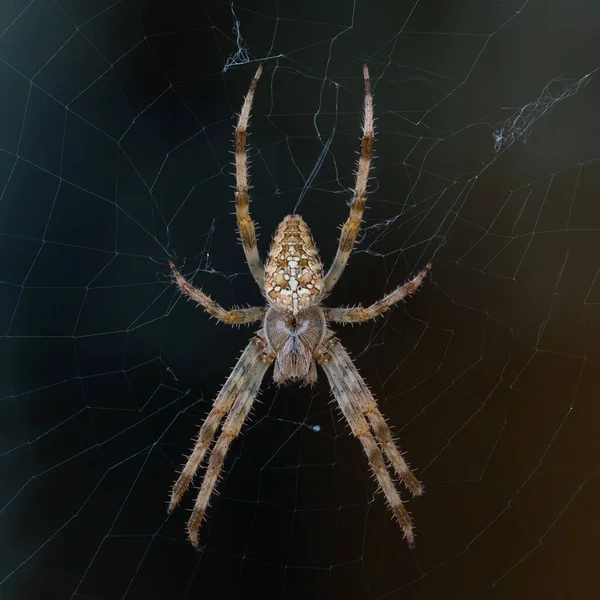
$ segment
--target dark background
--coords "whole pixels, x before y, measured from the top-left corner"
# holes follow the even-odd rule
[[[127,0],[9,0],[0,9],[0,598],[106,600],[263,597],[294,599],[598,598],[599,533],[600,239],[600,83],[597,2],[477,1],[210,2]],[[234,119],[259,60],[265,63],[251,121],[252,215],[260,225],[259,247],[263,258],[277,223],[296,208],[310,224],[326,263],[334,256],[339,225],[346,216],[360,131],[363,61],[372,69],[377,121],[376,160],[363,236],[329,304],[371,303],[433,260],[432,275],[417,295],[378,322],[340,331],[427,490],[425,496],[408,504],[416,522],[417,548],[409,550],[368,473],[367,462],[331,400],[323,374],[314,389],[274,388],[269,375],[249,423],[234,444],[202,532],[203,550],[195,552],[186,539],[185,524],[195,493],[167,520],[166,499],[191,440],[252,331],[225,327],[181,299],[168,276],[167,257],[175,257],[187,276],[225,306],[261,302],[236,239],[230,154]]]

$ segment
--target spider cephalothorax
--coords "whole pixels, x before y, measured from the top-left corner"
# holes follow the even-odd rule
[[[315,352],[323,340],[326,332],[326,320],[321,307],[315,306],[302,311],[297,317],[273,308],[268,309],[265,319],[264,331],[266,339],[275,356],[273,378],[277,383],[283,383],[289,380],[300,380],[304,383],[311,384],[315,382],[317,378],[315,359]]]
[[[231,442],[239,433],[256,397],[267,370],[274,363],[273,377],[276,382],[297,381],[309,384],[316,382],[318,364],[323,368],[334,396],[354,435],[360,440],[376,478],[409,543],[414,541],[412,523],[388,470],[392,469],[413,495],[420,495],[423,489],[399,451],[370,391],[343,347],[327,323],[359,323],[375,318],[418,289],[431,265],[427,266],[412,279],[369,307],[330,308],[320,305],[341,276],[353,247],[363,215],[374,139],[373,107],[368,70],[364,66],[365,96],[363,135],[350,214],[343,227],[334,261],[326,274],[308,226],[299,215],[288,215],[278,227],[264,269],[258,254],[254,224],[249,214],[249,198],[247,172],[246,130],[255,89],[263,68],[259,66],[244,102],[236,129],[236,212],[239,232],[248,265],[267,302],[266,306],[232,310],[225,310],[186,280],[171,260],[170,266],[181,292],[202,305],[211,315],[228,324],[246,324],[260,322],[261,326],[244,351],[221,390],[200,430],[194,447],[173,489],[169,509],[173,510],[185,492],[205,457],[221,424],[221,432],[211,451],[206,471],[188,525],[191,543],[197,547],[199,530]]]

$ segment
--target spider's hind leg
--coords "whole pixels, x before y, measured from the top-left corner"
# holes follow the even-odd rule
[[[345,268],[357,237],[366,204],[367,188],[374,143],[374,126],[373,105],[368,68],[364,64],[363,69],[365,88],[363,127],[360,155],[358,163],[353,197],[350,203],[350,214],[343,226],[337,251],[333,262],[325,278],[325,292],[329,294],[341,276]]]
[[[238,228],[247,263],[254,278],[262,291],[264,287],[264,270],[258,253],[255,228],[254,223],[249,212],[249,194],[248,171],[247,142],[247,128],[255,90],[263,69],[262,63],[255,74],[243,104],[235,130],[235,174],[236,180],[235,203]]]

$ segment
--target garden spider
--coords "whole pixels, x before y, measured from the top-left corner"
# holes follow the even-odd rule
[[[326,275],[308,226],[299,215],[287,215],[277,229],[265,266],[261,264],[257,248],[254,224],[249,214],[249,195],[246,142],[248,121],[256,87],[262,72],[262,64],[256,72],[244,101],[235,132],[236,217],[247,264],[268,303],[264,306],[227,311],[186,280],[171,260],[170,267],[181,292],[201,305],[209,314],[230,325],[260,322],[261,326],[244,351],[217,397],[199,432],[195,445],[172,490],[169,513],[177,506],[207,454],[220,424],[221,432],[212,449],[197,498],[188,525],[190,541],[197,548],[200,527],[231,443],[239,434],[257,396],[265,373],[274,362],[274,382],[298,381],[312,385],[317,379],[316,362],[323,368],[334,396],[353,433],[361,442],[373,472],[410,546],[415,540],[411,519],[388,471],[385,459],[414,497],[424,490],[399,451],[373,396],[343,346],[328,327],[328,322],[359,323],[375,318],[418,289],[430,268],[430,264],[415,277],[369,307],[329,308],[321,305],[341,276],[355,242],[363,215],[374,139],[373,106],[368,69],[363,67],[365,89],[363,135],[349,217],[343,226],[335,258]]]

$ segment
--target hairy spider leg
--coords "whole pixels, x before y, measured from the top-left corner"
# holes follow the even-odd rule
[[[236,215],[239,233],[248,266],[256,282],[262,291],[264,287],[264,272],[260,259],[257,246],[255,227],[249,212],[249,193],[247,147],[247,128],[255,90],[264,67],[260,64],[255,74],[243,104],[235,130],[235,168],[236,186],[235,197]]]
[[[198,541],[199,531],[208,505],[223,467],[227,453],[232,442],[239,434],[258,394],[264,375],[273,361],[274,357],[264,352],[253,364],[247,372],[248,376],[240,383],[240,389],[244,391],[236,397],[222,427],[220,435],[211,451],[207,467],[188,524],[188,531],[191,543],[194,547],[198,547]]]
[[[325,372],[334,396],[355,437],[360,440],[374,475],[394,515],[398,521],[410,546],[414,546],[414,535],[412,521],[395,486],[388,470],[382,453],[382,449],[394,469],[413,495],[421,495],[422,487],[394,443],[389,428],[378,409],[375,400],[350,357],[337,338],[330,332],[329,338],[323,345],[317,359]]]
[[[171,260],[169,263],[170,267],[181,293],[189,297],[200,305],[212,316],[220,321],[230,325],[237,325],[253,323],[262,320],[266,311],[266,307],[256,307],[228,310],[221,307],[218,303],[214,301],[200,289],[189,283],[176,267],[175,263]]]
[[[259,334],[250,341],[222,388],[200,430],[194,447],[186,462],[180,475],[173,487],[169,507],[169,513],[173,511],[188,488],[210,447],[220,423],[225,419],[219,438],[211,451],[207,470],[204,475],[194,508],[188,522],[188,530],[192,544],[197,547],[199,531],[207,507],[223,465],[226,453],[232,440],[238,435],[258,393],[265,374],[274,358],[267,350],[266,343]]]
[[[364,64],[363,69],[365,88],[363,128],[363,134],[360,153],[357,168],[354,192],[350,205],[350,214],[343,226],[339,241],[338,248],[333,262],[325,278],[325,292],[329,294],[343,273],[354,245],[360,226],[365,208],[368,182],[374,143],[374,128],[373,105],[368,68]]]
[[[393,305],[411,295],[417,291],[425,279],[432,266],[430,262],[426,267],[413,278],[404,284],[398,287],[380,300],[367,307],[361,305],[345,308],[323,308],[327,320],[330,321],[344,324],[351,323],[361,323],[375,318],[383,314],[394,306]]]

